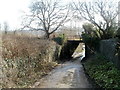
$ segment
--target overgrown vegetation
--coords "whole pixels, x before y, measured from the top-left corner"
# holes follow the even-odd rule
[[[7,34],[2,36],[2,58],[1,64],[3,61],[2,68],[3,69],[2,74],[4,75],[2,79],[2,82],[0,82],[0,87],[8,88],[9,87],[29,87],[35,82],[42,76],[45,75],[58,64],[57,63],[55,60],[56,59],[55,57],[59,51],[56,51],[57,46],[59,47],[56,43],[50,40],[37,39],[36,37],[30,37],[22,35],[23,36],[13,35],[15,36]]]
[[[87,62],[84,63],[85,68],[87,73],[88,73],[90,77],[94,79],[97,84],[102,88],[113,88],[120,89],[120,71],[115,67],[113,63],[107,60],[106,59],[106,58],[98,54],[99,55],[95,55],[94,57],[88,59]]]
[[[59,36],[53,38],[53,40],[59,44],[59,45],[63,45],[65,43],[66,39],[65,35],[63,34],[59,34]]]
[[[106,36],[107,34],[106,38],[103,39],[102,37],[104,37],[104,34],[100,31],[99,30],[97,27],[90,23],[86,23],[83,25],[84,31],[82,34],[82,37],[84,42],[88,47],[89,48],[94,52],[99,51],[100,41],[106,39],[114,38],[116,35],[116,31],[115,27],[111,27],[110,30],[106,31]]]
[[[82,37],[84,42],[87,46],[88,47],[92,50],[90,51],[95,51],[93,52],[98,51],[99,45],[99,43],[101,39],[100,35],[97,30],[97,28],[93,25],[89,23],[87,23],[83,25],[83,27],[85,31],[85,32],[82,33]]]
[[[75,3],[73,3],[73,7],[75,10],[76,11],[77,11],[80,16],[81,19],[81,17],[86,20],[90,23],[91,23],[95,26],[96,26],[98,30],[97,30],[100,35],[100,38],[103,39],[107,39],[111,38],[111,33],[113,36],[113,32],[115,32],[117,30],[118,26],[116,23],[118,22],[117,19],[117,17],[119,13],[118,7],[117,3],[112,0],[107,1],[103,0],[96,0],[93,2],[88,2],[84,1],[86,2],[82,1],[84,2],[79,1]]]

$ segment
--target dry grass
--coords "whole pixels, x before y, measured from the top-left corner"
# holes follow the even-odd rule
[[[44,51],[44,48],[45,50],[48,46],[49,41],[43,40],[38,40],[37,38],[33,38],[18,36],[4,35],[3,36],[2,42],[3,40],[2,45],[3,43],[3,58],[7,58],[12,59],[20,57],[34,57],[40,53],[40,51]]]
[[[55,45],[57,44],[52,41],[48,40],[39,39],[36,37],[30,37],[23,35],[22,36],[7,34],[9,35],[2,35],[2,56],[4,63],[5,61],[4,65],[5,69],[4,68],[4,73],[7,79],[6,82],[2,83],[0,83],[2,86],[3,87],[30,87],[30,85],[34,83],[39,78],[43,75],[47,74],[53,67],[57,65],[56,62],[54,62],[53,58],[55,53],[53,49],[54,49],[53,46],[57,46]],[[11,83],[13,84],[10,84]]]

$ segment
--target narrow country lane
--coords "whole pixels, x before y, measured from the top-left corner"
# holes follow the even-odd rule
[[[48,75],[40,80],[34,84],[32,88],[91,88],[91,86],[88,81],[84,73],[84,70],[82,64],[80,63],[80,59],[78,59],[73,62],[70,61],[63,64],[57,67]]]

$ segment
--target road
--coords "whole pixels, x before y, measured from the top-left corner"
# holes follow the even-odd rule
[[[65,63],[60,65],[53,70],[53,71],[48,74],[48,75],[41,79],[32,86],[32,88],[91,88],[91,84],[88,81],[84,73],[84,70],[82,64],[80,62],[80,58],[78,58],[78,59],[72,62],[72,61],[65,62]]]

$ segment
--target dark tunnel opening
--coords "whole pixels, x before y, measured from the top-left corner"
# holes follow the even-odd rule
[[[85,55],[85,46],[83,42],[83,41],[78,40],[80,41],[70,40],[68,40],[67,42],[62,48],[60,55],[60,60],[67,59],[76,58],[74,57],[78,56],[76,57],[85,56],[84,53]],[[80,56],[80,52],[81,51],[81,52],[84,51],[83,54],[82,52]],[[82,49],[82,50],[78,50],[81,49]],[[78,53],[79,51],[79,55]],[[76,54],[76,52],[77,52],[77,53]]]

